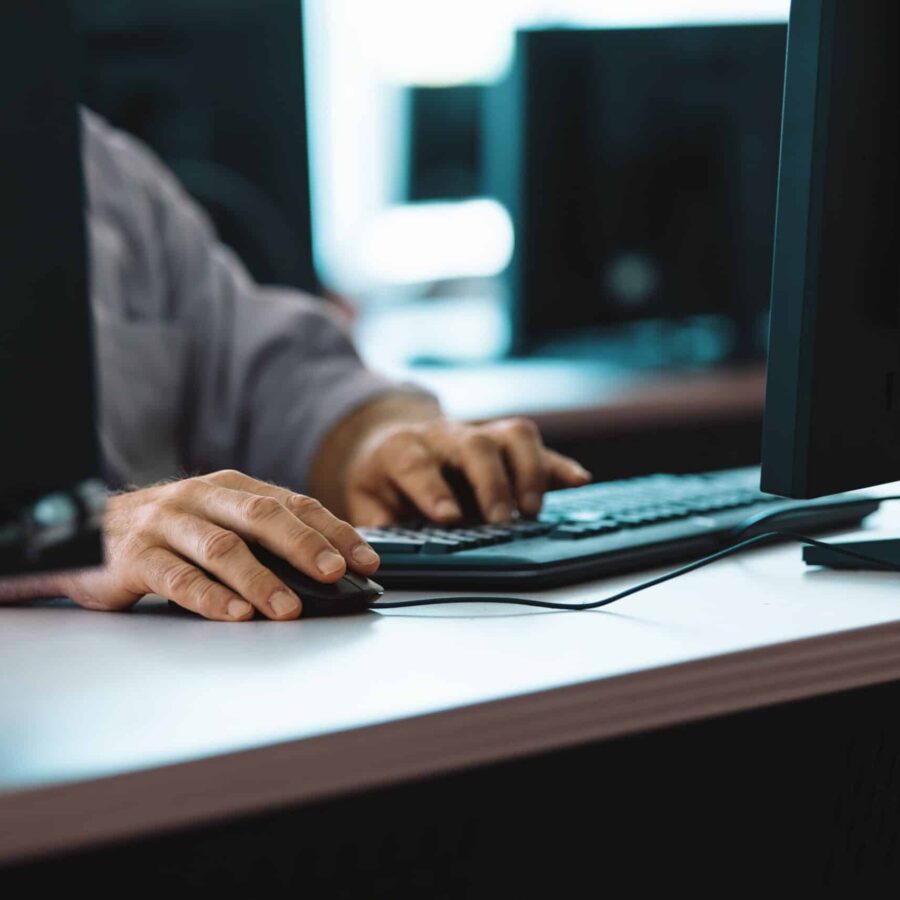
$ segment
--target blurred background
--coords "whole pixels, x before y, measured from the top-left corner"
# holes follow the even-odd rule
[[[148,141],[211,213],[221,234],[261,281],[294,285],[343,305],[353,317],[361,352],[372,365],[434,388],[451,414],[471,419],[521,413],[536,416],[552,444],[580,456],[602,478],[659,470],[664,444],[667,470],[702,470],[757,461],[788,0],[276,0],[252,4],[235,0],[77,0],[85,47],[84,100],[112,121]]]

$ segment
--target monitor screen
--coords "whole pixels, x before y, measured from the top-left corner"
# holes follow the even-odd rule
[[[513,268],[513,302],[517,349],[528,352],[560,338],[642,320],[683,321],[698,316],[717,323],[722,356],[761,357],[764,351],[774,217],[786,30],[782,23],[687,27],[527,31],[519,35],[515,66],[500,102],[508,107],[486,125],[495,131],[492,156],[512,171],[503,174],[516,225],[516,252]]]

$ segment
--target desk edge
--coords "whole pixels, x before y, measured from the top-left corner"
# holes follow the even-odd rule
[[[360,791],[718,716],[900,679],[900,621],[606,678],[310,738],[109,777],[0,794],[0,866],[231,817],[296,806]]]

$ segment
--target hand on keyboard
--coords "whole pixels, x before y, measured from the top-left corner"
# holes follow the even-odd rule
[[[539,520],[518,519],[498,525],[473,523],[454,527],[412,523],[374,528],[362,528],[361,533],[380,554],[445,554],[542,537],[555,541],[576,541],[701,516],[711,517],[734,510],[772,502],[778,499],[761,493],[756,486],[758,476],[755,471],[740,470],[706,475],[689,476],[656,475],[551,492],[547,495]]]
[[[544,493],[550,489],[583,485],[590,481],[590,474],[573,460],[544,447],[535,424],[525,419],[509,419],[478,425],[451,422],[441,417],[427,421],[396,424],[384,427],[369,440],[347,474],[349,519],[361,525],[384,526],[418,517],[447,525],[463,520],[466,492],[474,495],[475,512],[486,522],[495,524],[511,520],[517,511],[532,517],[540,511]],[[459,477],[462,489],[453,490],[451,473]]]
[[[878,507],[878,499],[862,496],[848,503],[817,503],[813,501],[788,501],[759,491],[760,469],[751,467],[690,475],[652,475],[547,492],[538,520],[519,518],[500,524],[485,524],[474,520],[451,526],[417,521],[358,530],[382,557],[377,579],[388,588],[463,589],[484,596],[486,590],[530,591],[654,566],[681,559],[700,559],[748,537],[747,528],[774,516],[800,533],[854,525]],[[429,600],[388,603],[386,608],[396,608]],[[598,608],[609,599],[581,608]],[[534,601],[522,601],[529,605],[548,605]]]

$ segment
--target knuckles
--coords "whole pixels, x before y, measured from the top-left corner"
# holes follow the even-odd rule
[[[312,555],[327,549],[329,545],[325,538],[318,532],[310,528],[301,526],[291,542],[303,553]]]
[[[422,446],[422,439],[420,434],[416,431],[406,426],[400,426],[390,430],[383,439],[381,443],[381,450],[389,456],[399,453],[410,447],[418,447]]]
[[[390,468],[396,475],[401,477],[410,475],[428,467],[432,464],[432,460],[430,456],[427,452],[420,450],[415,450],[400,454],[393,458]]]
[[[221,486],[232,486],[244,483],[247,478],[244,474],[234,469],[223,469],[205,476],[205,480]]]
[[[317,500],[308,496],[299,494],[295,494],[290,497],[289,501],[290,509],[296,516],[301,517],[314,514],[320,512],[323,508],[321,503]]]
[[[199,572],[187,563],[169,566],[163,574],[162,582],[170,597],[178,597],[189,596],[197,583]]]
[[[153,534],[159,532],[168,520],[180,514],[180,505],[171,497],[164,496],[152,502],[143,504],[133,511],[131,518],[132,527],[131,531],[140,534]]]
[[[161,498],[157,503],[172,502],[183,504],[188,504],[193,503],[205,486],[202,482],[194,478],[190,478],[175,482],[165,487]]]
[[[196,586],[193,599],[198,612],[207,617],[211,617],[220,611],[221,603],[218,603],[216,598],[217,590],[215,583],[209,581],[205,581]]]
[[[211,563],[234,555],[243,545],[243,541],[236,533],[223,529],[216,529],[204,535],[199,542],[198,550],[200,558]]]
[[[519,417],[515,417],[509,419],[503,420],[498,424],[511,435],[516,438],[526,440],[535,440],[539,439],[540,432],[535,422],[530,419]]]
[[[471,452],[479,454],[489,453],[497,449],[497,445],[494,439],[482,431],[478,430],[474,430],[467,434],[464,440],[465,447]]]
[[[259,523],[267,521],[275,517],[284,511],[284,507],[274,497],[259,495],[250,495],[243,504],[243,516],[248,522]]]
[[[408,435],[404,439],[394,441],[393,446],[386,448],[391,467],[397,474],[402,475],[414,472],[434,463],[434,457],[418,436]]]

